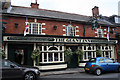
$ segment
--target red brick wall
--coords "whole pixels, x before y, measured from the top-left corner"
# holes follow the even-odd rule
[[[42,27],[47,29],[41,31],[44,33],[46,33],[46,35],[61,35],[61,36],[66,33],[62,30],[64,29],[63,25],[66,25],[71,24],[69,22],[65,21],[61,21],[49,20],[37,19],[37,22],[39,23],[43,23],[47,24],[42,26]],[[8,24],[6,24],[6,28],[5,33],[12,33],[19,34],[23,34],[25,26],[26,18],[24,17],[7,17],[8,19],[7,20]],[[96,30],[92,30],[91,25],[84,25],[85,29],[85,36],[88,37],[95,37],[96,35]],[[72,24],[71,22],[72,26],[77,26],[80,28],[76,29],[80,31],[76,33],[78,34],[76,35],[80,35],[78,36],[83,37],[84,29],[82,24],[81,23],[77,23],[73,22],[75,23],[72,22]],[[34,22],[34,18],[28,18],[28,22]],[[114,38],[115,36],[114,32],[112,35],[110,32],[110,37]],[[18,23],[18,28],[15,28],[15,23]],[[55,29],[54,31],[53,26],[55,26],[56,24],[57,28],[56,31]],[[100,28],[108,30],[107,28],[109,27],[102,27]],[[111,32],[113,28],[110,28],[110,30]]]

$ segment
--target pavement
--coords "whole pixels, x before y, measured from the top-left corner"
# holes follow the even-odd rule
[[[55,75],[64,74],[69,74],[80,73],[85,72],[84,69],[85,68],[68,68],[64,70],[62,70],[56,71],[58,70],[54,71],[50,71],[42,72],[41,71],[40,76],[42,76]]]

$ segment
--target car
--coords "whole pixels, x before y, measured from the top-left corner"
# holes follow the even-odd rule
[[[90,60],[86,63],[85,68],[84,68],[86,73],[89,73],[90,72],[95,74],[99,76],[100,75],[104,72],[113,71],[119,71],[120,73],[120,63],[116,62],[109,58],[105,57],[98,57],[94,58],[88,59]]]
[[[1,68],[2,70],[2,80],[11,79],[15,79],[30,80],[37,80],[39,78],[40,74],[40,70],[36,67],[26,67],[11,61],[6,59],[3,59],[1,60],[2,64]]]

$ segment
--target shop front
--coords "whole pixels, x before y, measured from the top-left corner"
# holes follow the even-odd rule
[[[3,41],[5,45],[4,46],[5,53],[7,54],[7,58],[18,63],[25,65],[33,65],[39,67],[40,70],[49,70],[60,69],[73,68],[80,67],[84,67],[86,62],[87,61],[92,57],[96,57],[96,50],[98,49],[102,51],[102,56],[104,57],[108,57],[112,59],[116,59],[117,58],[116,51],[117,40],[113,39],[112,38],[109,42],[107,39],[103,38],[92,38],[74,37],[56,36],[50,36],[46,35],[42,36],[43,35],[38,36],[32,35],[28,35],[24,37],[23,35],[4,35],[3,37]],[[39,60],[39,65],[36,65],[32,59],[31,57],[32,51],[36,49],[39,49],[40,53]],[[70,58],[70,61],[68,65],[65,59],[65,55],[64,51],[69,48],[70,48],[73,54],[72,55]],[[84,53],[82,56],[82,60],[79,61],[79,60],[76,54],[73,53],[78,49],[78,46]]]

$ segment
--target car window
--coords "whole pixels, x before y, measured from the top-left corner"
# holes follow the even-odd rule
[[[109,59],[110,58],[105,58],[105,62],[108,63],[113,63],[113,60]]]
[[[104,59],[102,57],[100,60],[99,58],[99,63],[104,63]]]
[[[92,58],[88,61],[91,62],[96,62],[96,58]]]
[[[11,63],[9,61],[3,60],[2,61],[2,67],[10,67]]]

